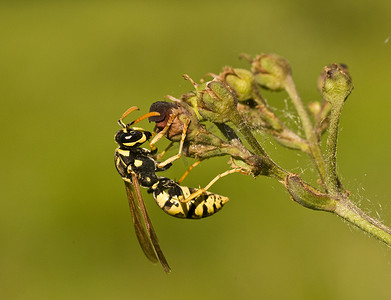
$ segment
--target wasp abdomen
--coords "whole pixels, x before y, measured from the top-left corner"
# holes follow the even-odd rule
[[[229,198],[206,191],[199,196],[187,202],[181,202],[199,189],[182,186],[176,184],[164,190],[160,189],[156,189],[153,193],[155,200],[159,206],[161,208],[168,214],[175,217],[182,218],[198,219],[210,216],[218,212],[229,199]]]

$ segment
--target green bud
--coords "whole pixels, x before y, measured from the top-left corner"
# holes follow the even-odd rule
[[[232,70],[233,71],[229,73],[222,72],[225,76],[225,80],[231,88],[236,94],[238,101],[244,101],[252,99],[253,88],[254,78],[253,74],[249,71],[244,69],[239,69],[237,68]]]
[[[347,98],[351,92],[353,88],[353,84],[347,68],[345,65],[339,64],[332,64],[325,67],[321,76],[319,85],[321,88],[322,94],[325,100],[329,102],[332,105],[342,105]]]
[[[219,81],[214,80],[206,83],[206,89],[200,93],[200,100],[198,104],[198,111],[202,117],[212,122],[220,123],[224,123],[231,120],[232,117],[238,115],[237,108],[237,99],[225,84]]]
[[[197,93],[195,92],[191,92],[189,93],[182,95],[181,100],[181,101],[186,103],[192,107],[199,121],[203,119],[201,115],[199,114],[198,109],[198,100]]]
[[[275,54],[262,54],[255,57],[255,58],[251,63],[251,71],[253,72],[255,80],[260,86],[266,89],[277,91],[284,89],[285,85],[285,81],[286,77],[291,75],[291,68],[289,62],[283,58]]]

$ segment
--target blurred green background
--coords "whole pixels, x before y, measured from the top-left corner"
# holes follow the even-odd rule
[[[339,172],[346,186],[365,210],[391,224],[389,169],[391,165],[390,148],[391,8],[391,1],[317,1],[171,1],[1,1],[0,6],[0,54],[1,132],[2,136],[0,186],[0,298],[6,299],[390,299],[391,253],[387,247],[329,214],[308,210],[291,201],[281,185],[268,178],[252,178],[236,174],[220,180],[211,190],[230,197],[231,201],[215,216],[199,221],[178,220],[165,215],[156,205],[150,195],[143,194],[164,251],[174,272],[166,276],[161,267],[150,264],[141,251],[132,227],[124,186],[114,167],[113,156],[115,145],[113,135],[119,128],[116,121],[129,106],[139,105],[145,113],[150,104],[168,94],[179,96],[193,87],[180,76],[185,73],[197,80],[210,71],[218,73],[223,66],[249,67],[246,62],[237,58],[239,54],[277,53],[290,60],[298,89],[304,101],[319,100],[315,82],[324,65],[341,61],[349,66],[355,88],[344,108],[339,141]],[[311,164],[303,155],[276,147],[266,138],[264,143],[278,163],[294,172],[304,171],[311,181]],[[204,185],[219,172],[227,169],[226,158],[202,163],[185,182],[191,186]],[[268,94],[269,102],[283,114],[287,107],[285,94]],[[185,157],[167,174],[176,179],[193,161]],[[144,121],[143,128],[152,129],[152,125]]]

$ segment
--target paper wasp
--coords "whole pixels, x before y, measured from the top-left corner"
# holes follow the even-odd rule
[[[195,219],[209,216],[219,211],[229,198],[206,191],[210,186],[223,176],[240,171],[236,169],[230,170],[218,175],[203,189],[199,189],[182,186],[169,178],[157,176],[155,173],[169,169],[174,161],[180,158],[189,122],[184,125],[182,136],[178,153],[162,162],[158,162],[155,158],[157,151],[156,142],[163,137],[165,132],[170,126],[175,116],[171,116],[165,128],[155,136],[149,144],[151,151],[140,146],[151,139],[152,133],[138,127],[131,126],[151,116],[158,116],[159,112],[151,112],[140,117],[128,124],[123,123],[123,119],[139,107],[130,107],[122,116],[118,122],[122,128],[115,134],[115,141],[119,146],[115,152],[115,165],[125,184],[129,205],[136,234],[142,249],[149,260],[155,263],[160,262],[166,272],[170,272],[170,268],[159,245],[157,237],[141,196],[140,186],[147,188],[153,195],[160,208],[170,215],[181,218],[191,218]]]

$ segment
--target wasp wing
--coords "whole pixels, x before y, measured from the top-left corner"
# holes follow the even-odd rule
[[[157,263],[158,261],[157,257],[147,233],[145,228],[143,224],[143,218],[137,205],[135,201],[135,195],[131,184],[125,181],[125,183],[128,199],[130,209],[135,230],[138,239],[142,249],[149,260],[153,262],[153,263]]]
[[[149,260],[155,263],[159,261],[164,269],[168,274],[171,270],[169,266],[159,245],[158,240],[150,219],[147,213],[142,197],[138,180],[136,175],[132,173],[132,183],[125,181],[125,185],[128,198],[129,205],[136,234],[142,249],[145,254]]]

